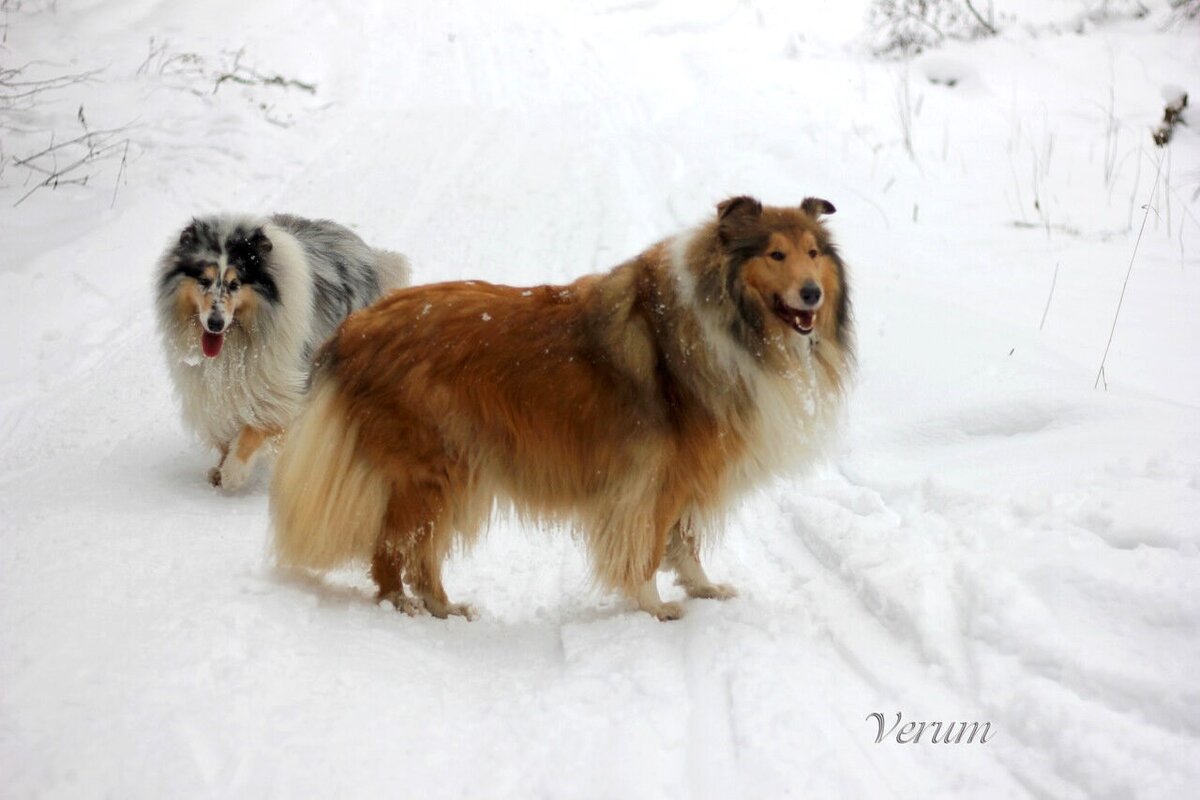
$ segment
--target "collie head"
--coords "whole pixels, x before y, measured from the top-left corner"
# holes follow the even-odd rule
[[[800,359],[815,358],[832,388],[840,392],[853,364],[853,333],[847,270],[822,217],[836,212],[828,200],[808,197],[797,207],[765,207],[753,197],[739,196],[720,202],[715,218],[701,228],[675,240],[673,265],[686,297],[699,306],[715,338],[729,337],[737,347],[728,359],[731,366],[749,361],[776,374],[792,372]]]
[[[268,234],[270,223],[253,217],[235,216],[212,216],[192,219],[161,259],[158,289],[159,313],[164,330],[177,346],[191,351],[197,342],[204,357],[214,359],[220,355],[228,334],[235,332],[244,338],[251,338],[260,318],[267,316],[280,301],[280,280],[284,281],[271,254],[274,246]]]
[[[689,383],[694,395],[745,444],[745,463],[734,470],[733,485],[752,486],[766,475],[803,468],[821,459],[837,428],[855,363],[848,272],[822,218],[835,212],[832,202],[808,197],[797,207],[765,207],[753,197],[739,196],[722,201],[708,222],[667,242],[664,250],[684,312],[679,325],[681,351],[675,355],[676,373]]]

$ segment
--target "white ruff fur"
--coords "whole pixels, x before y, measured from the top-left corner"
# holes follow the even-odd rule
[[[731,395],[743,386],[752,399],[752,418],[728,419],[728,423],[747,438],[747,455],[731,472],[727,493],[735,497],[771,477],[808,468],[824,456],[840,423],[843,397],[840,387],[829,379],[818,358],[834,365],[840,374],[847,368],[837,348],[818,339],[816,332],[806,336],[786,333],[767,345],[785,350],[789,368],[782,374],[766,368],[731,335],[724,315],[730,314],[730,299],[700,297],[697,279],[687,257],[698,231],[694,230],[675,236],[669,244],[670,268],[679,289],[681,300],[692,308],[702,333],[703,357],[728,379]]]
[[[160,323],[168,363],[182,407],[185,425],[214,447],[230,443],[245,425],[266,430],[284,428],[294,418],[302,398],[307,374],[303,353],[313,318],[313,287],[302,246],[293,236],[269,222],[263,227],[273,246],[269,259],[280,266],[275,272],[280,299],[279,304],[261,303],[250,328],[237,322],[228,329],[220,355],[207,359],[200,349],[200,328],[196,316],[180,323],[173,310],[160,303]],[[222,256],[219,270],[224,271],[226,264]]]

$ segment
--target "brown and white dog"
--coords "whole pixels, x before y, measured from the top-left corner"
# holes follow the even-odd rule
[[[689,597],[730,598],[735,590],[709,580],[698,558],[698,536],[711,529],[737,493],[817,457],[837,416],[853,362],[849,294],[845,268],[820,217],[835,210],[829,202],[809,197],[798,207],[764,207],[752,197],[735,197],[720,203],[716,217],[695,229],[662,242],[606,274],[586,276],[569,285],[516,288],[477,282],[446,283],[402,290],[349,317],[318,355],[310,401],[286,439],[270,487],[275,549],[280,564],[323,570],[369,558],[379,597],[406,611],[471,616],[470,607],[448,601],[441,579],[441,564],[456,539],[470,543],[499,502],[510,502],[521,517],[567,522],[586,540],[596,578],[662,620],[680,617],[681,605],[661,600],[654,577],[660,566],[670,566]]]

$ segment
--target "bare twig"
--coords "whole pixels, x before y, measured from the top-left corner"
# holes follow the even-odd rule
[[[115,207],[116,197],[126,168],[129,145],[129,139],[124,140],[124,146],[116,180],[114,183],[114,189],[110,205],[110,209]]]
[[[219,76],[213,90],[214,95],[222,83],[230,81],[245,85],[265,85],[278,86],[286,88],[291,87],[297,88],[315,95],[316,85],[293,79],[285,78],[279,74],[267,76],[252,70],[248,70],[249,77],[233,73],[226,73]]]
[[[1128,228],[1123,230],[1107,229],[1092,230],[1086,233],[1076,226],[1060,223],[1044,223],[1013,220],[1009,224],[1016,229],[1045,231],[1047,227],[1052,231],[1068,236],[1086,240],[1105,241],[1128,232]]]
[[[118,175],[118,182],[123,175],[130,141],[128,137],[113,142],[116,136],[128,130],[127,126],[120,128],[89,132],[64,142],[56,142],[52,131],[50,145],[35,153],[12,161],[14,165],[26,168],[30,175],[38,174],[44,176],[12,205],[18,206],[41,188],[53,189],[66,185],[86,185],[92,174],[75,174],[82,168],[115,155],[118,150],[123,150],[121,166]],[[60,165],[58,159],[60,154],[74,154],[73,159],[64,166]]]
[[[1134,210],[1136,203],[1137,192],[1140,187],[1142,164],[1142,160],[1143,151],[1139,146],[1136,161],[1136,166],[1135,181],[1129,197],[1126,227],[1126,230],[1131,230]]]
[[[992,35],[997,35],[997,30],[990,22],[986,21],[974,7],[970,0],[964,0],[966,7],[985,30]]]
[[[1107,117],[1105,136],[1104,171],[1105,186],[1112,186],[1118,150],[1118,145],[1120,129],[1120,125],[1115,115],[1115,96],[1114,79],[1110,73],[1109,102],[1106,112]]]
[[[0,68],[0,105],[11,106],[22,100],[31,100],[41,94],[65,88],[69,86],[89,83],[104,70],[98,69],[75,73],[54,76],[42,79],[22,80],[23,74],[30,64],[22,67],[5,69]]]
[[[1170,237],[1172,232],[1172,217],[1171,200],[1172,188],[1171,190],[1172,156],[1173,148],[1167,148],[1165,152],[1166,167],[1163,180],[1164,190],[1164,198],[1163,202],[1167,225],[1167,236]]]
[[[259,72],[255,69],[244,66],[240,63],[244,52],[244,48],[235,52],[233,63],[231,68],[217,77],[212,92],[214,96],[224,82],[229,81],[244,85],[278,86],[282,88],[297,88],[312,94],[316,93],[316,85],[295,79],[286,78],[280,74],[268,75]]]
[[[912,20],[929,28],[936,36],[939,42],[947,37],[940,28],[932,21],[919,14],[907,10],[902,14],[903,18]]]
[[[32,163],[46,156],[73,145],[86,145],[89,149],[104,144],[107,139],[115,134],[127,132],[128,126],[123,127],[87,132],[73,139],[55,144],[51,135],[51,144],[42,150],[32,154],[14,160],[14,164],[18,166],[25,166],[31,169],[40,170],[44,168]]]
[[[1039,326],[1039,332],[1043,329],[1047,317],[1056,283],[1060,264],[1056,262],[1055,270],[1053,275],[1052,282],[1047,299],[1045,308]]]
[[[203,57],[193,52],[172,52],[170,40],[159,40],[152,36],[149,41],[147,57],[135,72],[135,76],[155,76],[161,78],[182,78],[187,81],[205,79],[209,73]]]
[[[1145,211],[1127,271],[1114,315],[1109,335],[1093,388],[1098,388],[1103,376],[1107,390],[1105,366],[1108,353],[1115,333],[1115,329],[1136,258],[1136,254],[1145,229],[1153,200],[1157,195],[1157,188],[1161,175],[1163,158],[1160,153],[1154,183],[1150,194],[1150,198],[1144,207]]]
[[[896,104],[897,116],[902,135],[902,142],[911,159],[915,162],[916,158],[913,140],[913,126],[915,113],[919,113],[920,99],[915,110],[911,94],[911,83],[907,66],[896,86]]]

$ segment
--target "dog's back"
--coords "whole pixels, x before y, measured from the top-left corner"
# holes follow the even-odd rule
[[[411,279],[411,271],[407,259],[401,254],[372,248],[349,228],[326,219],[314,220],[287,214],[276,214],[271,217],[271,223],[285,233],[294,237],[303,249],[311,277],[314,315],[307,336],[305,357],[330,336],[343,319],[354,311],[369,305],[389,290],[407,285]]]

